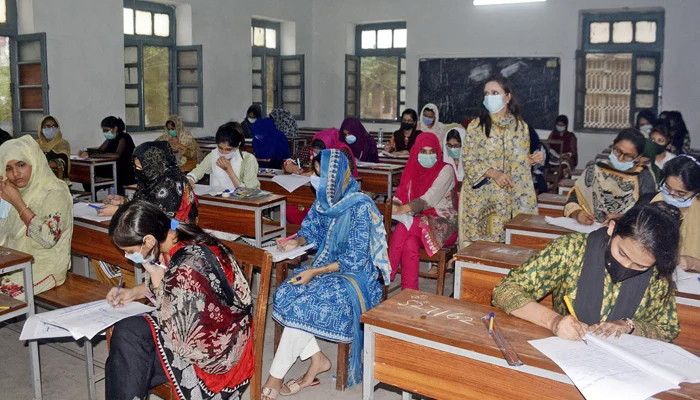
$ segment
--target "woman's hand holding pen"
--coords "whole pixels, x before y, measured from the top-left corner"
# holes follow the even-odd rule
[[[588,325],[577,320],[574,316],[570,315],[564,316],[558,315],[552,321],[550,330],[557,336],[567,340],[573,340],[580,341],[584,339],[589,328]]]
[[[572,213],[571,216],[573,218],[578,222],[583,225],[591,225],[596,221],[594,217],[590,214],[585,211],[581,210],[579,210]]]

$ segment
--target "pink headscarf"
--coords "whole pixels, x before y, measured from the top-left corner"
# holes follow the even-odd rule
[[[342,152],[345,154],[347,152],[350,156],[354,158],[352,150],[347,144],[340,141],[339,138],[339,131],[335,128],[331,128],[319,132],[313,137],[312,142],[317,139],[322,141],[325,145],[327,149],[332,149],[341,150],[346,149],[346,152]],[[352,162],[353,168],[352,173],[354,177],[358,176],[355,159],[351,160],[347,160]]]

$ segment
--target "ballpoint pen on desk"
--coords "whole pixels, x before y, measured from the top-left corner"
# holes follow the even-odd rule
[[[494,325],[495,316],[494,312],[491,312],[489,315],[489,333],[492,334]]]
[[[569,312],[574,318],[578,321],[574,308],[568,295],[564,295],[564,301]],[[582,340],[586,345],[588,345],[587,341],[585,338],[586,337],[582,338]]]

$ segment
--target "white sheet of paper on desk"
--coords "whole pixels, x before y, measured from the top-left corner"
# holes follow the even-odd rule
[[[98,210],[89,206],[88,204],[83,202],[79,202],[74,204],[73,216],[82,218],[98,222],[102,222],[111,220],[111,216],[101,216],[97,215]]]
[[[71,333],[67,330],[44,322],[34,316],[32,316],[25,321],[19,340],[23,341],[30,340],[64,337],[71,337]]]
[[[231,233],[227,232],[217,231],[208,229],[204,229],[204,231],[221,240],[225,240],[233,242],[238,239],[241,235]]]
[[[674,272],[673,277],[679,292],[700,295],[700,274],[696,273],[690,273],[685,271],[681,268],[677,267]]]
[[[220,192],[224,190],[225,189],[217,186],[204,185],[200,184],[195,184],[194,190],[196,195],[199,196],[208,195]]]
[[[356,162],[356,166],[359,167],[363,167],[367,166],[372,167],[370,166],[385,165],[383,164],[379,164],[372,162],[361,161],[357,160]]]
[[[632,400],[642,400],[661,392],[678,387],[679,382],[696,382],[700,380],[700,358],[675,345],[638,336],[622,335],[620,339],[602,339],[587,334],[588,346],[582,342],[571,341],[555,337],[528,342],[561,367],[587,400],[622,398]]]
[[[299,256],[304,254],[314,246],[312,244],[303,246],[284,252],[279,251],[276,246],[265,247],[264,249],[271,254],[273,258],[273,262],[279,262],[284,260],[293,259]]]
[[[549,224],[565,228],[572,230],[576,232],[585,233],[590,233],[599,229],[603,227],[601,223],[595,222],[591,225],[585,225],[581,224],[573,218],[565,217],[560,217],[556,218],[546,216],[545,221]]]
[[[310,182],[310,177],[308,176],[293,174],[287,174],[283,175],[276,175],[271,180],[284,188],[291,193],[300,187]]]
[[[105,299],[93,302],[55,310],[34,315],[42,322],[63,328],[69,331],[71,336],[77,340],[83,337],[91,339],[100,332],[108,328],[123,319],[132,316],[149,312],[155,308],[137,302],[133,302],[119,308],[111,306]]]

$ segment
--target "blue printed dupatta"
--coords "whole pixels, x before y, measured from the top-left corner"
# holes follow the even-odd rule
[[[334,219],[318,250],[312,268],[318,268],[333,262],[338,259],[344,249],[350,232],[352,215],[346,211],[357,204],[361,204],[360,210],[365,210],[371,214],[370,248],[373,265],[381,271],[386,286],[390,284],[391,265],[389,264],[385,230],[381,214],[371,199],[359,191],[359,185],[352,175],[347,158],[338,150],[324,150],[321,153],[320,182],[317,198],[316,209],[320,214]],[[363,334],[360,324],[360,315],[368,309],[367,304],[369,297],[367,283],[357,275],[350,273],[337,274],[342,277],[348,293],[355,294],[350,298],[354,314],[353,323],[353,339],[348,369],[348,387],[362,380],[362,366]]]

